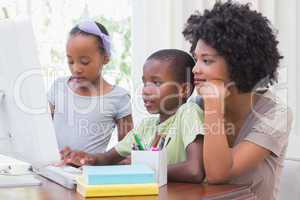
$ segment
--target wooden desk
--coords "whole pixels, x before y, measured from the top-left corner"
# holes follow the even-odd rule
[[[115,197],[93,198],[87,198],[90,200],[100,199],[101,200],[196,200],[205,199],[207,200],[216,198],[208,198],[211,196],[219,195],[238,194],[239,199],[255,199],[248,186],[220,185],[205,185],[197,184],[175,183],[167,183],[169,184],[161,188],[158,196],[146,196],[124,197]],[[0,199],[3,200],[67,200],[80,200],[85,199],[74,191],[66,189],[48,180],[41,177],[37,177],[43,182],[41,186],[18,188],[0,189]],[[236,198],[226,196],[228,197],[218,198],[219,199],[234,199]]]

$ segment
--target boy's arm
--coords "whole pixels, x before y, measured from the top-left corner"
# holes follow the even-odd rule
[[[170,181],[189,182],[196,183],[200,183],[203,181],[205,174],[204,176],[203,157],[203,137],[201,136],[197,136],[195,140],[187,146],[186,150],[187,154],[187,160],[183,162],[171,165],[168,166],[168,180]]]
[[[89,154],[85,152],[81,151],[73,151],[67,147],[65,149],[61,151],[62,161],[63,159],[64,164],[72,164],[77,166],[88,165],[106,165],[115,164],[121,161],[121,160],[125,158],[123,157],[113,148],[107,152],[103,153],[95,154]]]
[[[121,141],[133,127],[133,124],[132,115],[127,115],[129,116],[126,116],[117,120],[116,120],[118,131],[118,141]]]

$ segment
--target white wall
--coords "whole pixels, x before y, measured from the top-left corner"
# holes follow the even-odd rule
[[[300,58],[300,51],[299,47],[300,43],[299,39],[300,21],[300,15],[296,13],[297,8],[299,12],[300,6],[299,1],[293,0],[286,1],[278,1],[276,12],[276,18],[275,23],[279,28],[280,49],[285,57],[284,59],[283,66],[287,68],[288,104],[293,110],[294,122],[294,126],[292,130],[290,138],[290,142],[288,150],[288,157],[296,157],[300,158],[300,148],[299,150],[300,142],[300,117],[299,113],[300,109],[300,79],[299,81],[300,70],[296,68],[299,67]]]
[[[196,10],[202,12],[204,8],[211,8],[215,2],[211,0],[132,0],[133,6],[133,55],[133,72],[132,76],[134,92],[133,96],[134,120],[137,122],[148,114],[143,108],[141,97],[136,94],[140,94],[142,70],[142,65],[144,61],[153,51],[164,48],[179,48],[188,51],[190,46],[184,40],[181,33],[183,29],[184,24],[189,16]],[[300,70],[296,70],[300,63],[299,59],[300,45],[299,37],[300,29],[300,14],[295,12],[300,10],[300,2],[296,0],[238,0],[243,3],[252,2],[252,8],[264,13],[278,31],[278,38],[280,42],[279,46],[280,52],[284,55],[284,59],[281,64],[280,73],[280,82],[275,91],[293,110],[294,118],[294,125],[290,139],[290,145],[288,151],[288,156],[293,157],[300,157],[300,152],[297,148],[300,144],[300,116],[297,115],[297,111],[300,111],[300,79],[296,76],[300,76]]]

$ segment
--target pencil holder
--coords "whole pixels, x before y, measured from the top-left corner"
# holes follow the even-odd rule
[[[163,149],[158,151],[154,151],[146,150],[148,151],[138,150],[133,150],[131,154],[131,163],[134,164],[143,164],[147,165],[152,168],[155,172],[155,174],[156,180],[159,186],[163,186],[163,185],[167,184],[167,151],[164,147]]]

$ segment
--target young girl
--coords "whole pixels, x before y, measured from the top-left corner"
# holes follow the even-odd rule
[[[94,21],[84,21],[73,28],[70,32],[66,47],[67,57],[70,71],[72,75],[70,77],[60,78],[54,82],[48,94],[48,98],[54,123],[56,133],[60,149],[69,148],[84,151],[90,153],[99,153],[105,151],[109,142],[114,127],[117,126],[118,130],[118,140],[122,139],[132,127],[131,107],[129,94],[125,90],[118,86],[109,84],[102,76],[102,70],[105,64],[109,62],[111,51],[110,47],[111,42],[109,34],[104,26]]]
[[[183,34],[192,44],[191,50],[195,56],[197,62],[193,70],[195,77],[195,82],[197,90],[204,100],[204,119],[205,129],[203,151],[204,166],[207,182],[214,183],[249,184],[259,200],[272,200],[277,199],[277,193],[279,189],[279,181],[288,142],[288,138],[292,120],[290,110],[280,102],[268,88],[276,81],[276,75],[281,57],[277,48],[278,43],[267,19],[255,11],[250,10],[249,5],[241,5],[230,1],[226,3],[216,3],[211,11],[206,10],[203,15],[199,14],[193,15],[189,18]]]

